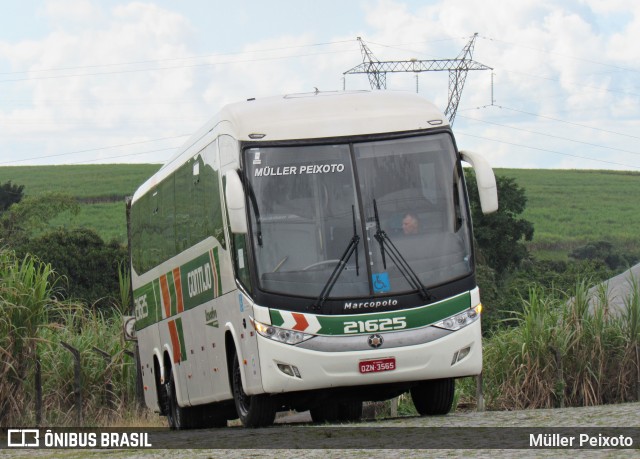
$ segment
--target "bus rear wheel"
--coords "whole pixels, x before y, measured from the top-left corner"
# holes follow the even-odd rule
[[[166,396],[168,400],[167,421],[168,419],[169,427],[173,430],[179,430],[187,428],[187,416],[186,409],[178,405],[175,387],[173,372],[171,372],[169,380],[165,385]]]
[[[247,395],[243,390],[239,363],[237,356],[234,356],[232,374],[232,388],[237,414],[244,427],[264,427],[272,425],[275,419],[276,410],[276,406],[271,397],[265,394],[255,395]]]
[[[422,381],[411,389],[411,394],[414,405],[420,415],[443,415],[448,413],[451,409],[453,405],[455,390],[455,380],[452,378]]]

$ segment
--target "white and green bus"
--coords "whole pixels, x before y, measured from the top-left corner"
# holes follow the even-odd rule
[[[229,104],[186,143],[179,153],[138,189],[132,199],[130,223],[132,277],[138,342],[146,405],[167,418],[172,429],[223,425],[238,417],[246,427],[270,426],[279,410],[309,410],[314,421],[347,421],[361,418],[363,402],[386,400],[410,390],[417,411],[422,414],[446,414],[452,406],[455,379],[482,372],[481,306],[475,275],[471,222],[461,160],[474,166],[484,213],[497,210],[496,183],[490,166],[477,154],[458,151],[447,118],[431,104],[413,93],[361,92],[298,94]]]

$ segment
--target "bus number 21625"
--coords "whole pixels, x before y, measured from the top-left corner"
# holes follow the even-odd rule
[[[398,330],[406,328],[407,324],[406,321],[406,317],[397,317],[393,318],[372,319],[364,321],[344,321],[344,334],[367,333],[380,332]]]

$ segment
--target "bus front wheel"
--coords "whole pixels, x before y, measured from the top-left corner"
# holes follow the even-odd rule
[[[422,381],[411,389],[411,394],[414,405],[420,415],[443,415],[448,413],[451,409],[453,405],[455,390],[455,380],[452,378]]]
[[[232,388],[237,414],[242,423],[245,427],[264,427],[272,425],[275,419],[276,410],[276,406],[271,397],[265,394],[251,396],[246,394],[243,390],[239,363],[236,355],[233,362],[232,379]]]

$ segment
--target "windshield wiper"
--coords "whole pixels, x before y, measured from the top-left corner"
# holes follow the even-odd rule
[[[376,232],[374,237],[380,245],[381,255],[384,269],[386,270],[386,262],[385,253],[387,253],[398,269],[398,270],[405,278],[411,287],[415,289],[425,301],[430,301],[434,299],[405,258],[393,243],[385,231],[381,229],[376,200],[374,198],[373,202],[375,222],[376,222]],[[385,241],[388,247],[385,250]]]
[[[355,265],[356,267],[356,275],[359,276],[358,243],[359,245],[360,238],[357,233],[357,228],[356,223],[354,206],[352,205],[353,228],[354,233],[349,243],[333,271],[329,277],[316,301],[310,307],[311,310],[321,310],[330,293],[343,271],[344,266],[346,265],[355,251],[356,257]]]
[[[250,180],[246,180],[246,187],[248,191],[250,201],[252,205],[254,212],[256,223],[256,227],[257,231],[256,235],[259,247],[263,245],[262,236],[261,223],[261,219],[260,214],[257,203],[257,200]]]

